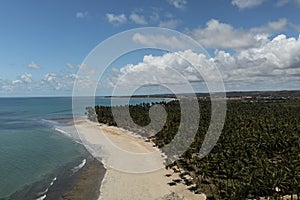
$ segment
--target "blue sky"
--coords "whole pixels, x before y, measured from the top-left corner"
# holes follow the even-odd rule
[[[73,84],[79,67],[90,51],[103,41],[113,35],[130,29],[144,27],[161,27],[173,29],[181,32],[193,38],[207,49],[214,63],[218,65],[224,80],[226,90],[266,90],[299,89],[300,65],[300,43],[299,39],[300,23],[300,0],[205,0],[201,1],[189,0],[153,0],[149,1],[129,0],[122,1],[114,0],[109,1],[93,0],[28,0],[24,1],[8,0],[2,0],[0,8],[0,24],[1,28],[0,47],[0,96],[67,96],[72,94]],[[158,53],[154,51],[141,51],[129,55],[125,58],[115,62],[113,67],[116,72],[108,76],[107,80],[115,80],[125,72],[135,74],[137,69],[143,69],[146,76],[153,67],[143,61],[145,55],[151,54],[161,63],[166,63],[164,56],[165,52]],[[187,76],[194,77],[188,80],[197,82],[198,76],[193,76],[194,72],[190,70]],[[114,83],[107,81],[105,88],[113,87]],[[181,66],[175,66],[176,70],[187,71]],[[166,74],[166,78],[169,71],[161,71],[160,75]],[[130,79],[130,81],[142,82],[139,79],[135,80]],[[191,58],[196,55],[184,54]],[[132,64],[130,70],[127,64]],[[165,80],[170,81],[174,84],[174,80]],[[168,55],[173,58],[172,53]]]

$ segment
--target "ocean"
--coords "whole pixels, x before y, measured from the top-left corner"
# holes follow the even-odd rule
[[[58,180],[71,175],[82,168],[90,155],[82,145],[77,141],[67,136],[73,133],[68,133],[64,130],[71,131],[73,129],[63,129],[66,124],[66,119],[72,118],[72,97],[41,97],[39,98],[0,98],[0,199],[45,199],[49,188],[54,187]],[[144,102],[158,102],[165,99],[132,98],[129,104],[138,104]],[[97,105],[110,105],[110,98],[97,97],[95,101]],[[120,98],[119,105],[123,105],[124,99]],[[85,111],[82,109],[82,117]]]

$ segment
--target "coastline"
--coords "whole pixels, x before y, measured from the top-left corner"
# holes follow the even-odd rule
[[[60,164],[52,170],[46,171],[37,179],[24,185],[8,195],[0,198],[1,200],[10,199],[37,200],[48,200],[67,199],[70,194],[77,194],[74,196],[80,196],[82,192],[81,193],[83,182],[85,186],[84,191],[89,191],[89,193],[93,193],[93,197],[89,196],[89,199],[97,199],[99,195],[98,193],[101,182],[101,176],[103,177],[105,173],[105,169],[101,163],[91,155],[75,136],[76,136],[75,130],[73,124],[73,118],[46,118],[35,120],[37,124],[46,129],[45,130],[50,132],[50,134],[61,139],[68,141],[68,145],[72,144],[72,150],[76,150],[78,156],[74,156],[69,160]],[[56,150],[58,152],[62,151],[69,151],[68,146],[66,150],[64,148],[60,142]],[[50,158],[46,163],[50,165],[52,160]],[[91,178],[96,175],[99,179]],[[89,181],[85,182],[86,176]],[[89,195],[84,192],[85,197]]]
[[[85,160],[84,167],[82,161],[78,160],[60,168],[58,173],[45,175],[43,179],[34,183],[27,185],[22,188],[9,196],[4,198],[0,198],[1,200],[10,199],[37,200],[55,200],[62,199],[60,200],[75,199],[89,199],[94,200],[98,199],[99,193],[99,188],[101,184],[102,179],[106,171],[101,162],[94,158],[90,155],[83,160]],[[100,178],[93,178],[98,177]]]
[[[206,199],[205,194],[196,194],[190,189],[194,186],[192,184],[188,185],[182,180],[189,180],[192,178],[187,175],[181,176],[185,173],[180,173],[178,169],[171,169],[167,170],[163,167],[156,170],[143,173],[132,173],[114,168],[111,164],[123,161],[121,157],[116,157],[112,156],[115,152],[107,146],[104,145],[103,152],[109,153],[105,156],[101,155],[96,151],[90,151],[95,158],[101,157],[103,160],[103,164],[106,171],[99,188],[99,200],[120,199],[126,200],[143,199],[147,200],[170,199],[176,199],[199,200]],[[97,145],[100,145],[104,138],[108,139],[118,148],[135,153],[149,153],[158,151],[151,142],[146,142],[143,138],[132,134],[120,128],[104,125],[81,118],[75,120],[77,130],[86,147],[92,149]],[[147,160],[143,160],[143,158],[139,158],[139,160],[131,160],[135,163],[123,163],[123,165],[127,165],[132,167],[136,164],[144,162],[147,163]],[[159,151],[160,159],[162,156]],[[162,162],[159,166],[163,166]],[[163,161],[162,158],[159,162]],[[114,159],[112,161],[108,159]]]
[[[74,127],[74,122],[73,118],[53,118],[47,120],[52,121],[59,123],[53,126],[54,130],[59,132],[72,140],[85,149],[88,155],[82,160],[80,164],[76,165],[75,167],[66,169],[67,173],[63,173],[62,177],[58,177],[55,181],[49,188],[44,199],[47,200],[58,200],[89,199],[94,200],[98,199],[99,195],[99,189],[101,185],[102,180],[106,172],[106,170],[101,162],[94,157],[86,148],[81,142]]]
[[[62,199],[60,200],[75,199],[85,199],[82,197],[86,196],[91,200],[97,199],[98,195],[98,188],[101,184],[101,176],[103,177],[105,173],[105,170],[100,162],[91,156],[87,158],[86,164],[81,168],[77,170],[79,171],[74,171],[74,168],[68,170],[72,174],[66,174],[63,176],[58,176],[55,182],[51,186],[45,195],[45,200],[54,200]],[[99,179],[92,178],[95,176],[99,177]],[[42,195],[40,199],[44,199]]]
[[[82,199],[93,200],[98,199],[99,195],[99,187],[101,187],[101,183],[106,171],[101,162],[100,163],[97,159],[93,158],[87,166],[81,170],[80,174],[78,175],[75,183],[72,189],[64,194],[58,199],[63,200],[71,200]]]

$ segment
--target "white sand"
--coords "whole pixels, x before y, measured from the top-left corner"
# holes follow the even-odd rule
[[[189,187],[181,183],[177,183],[174,187],[167,184],[173,180],[179,179],[179,174],[172,171],[174,170],[165,170],[163,163],[163,159],[158,149],[154,148],[152,143],[148,142],[145,142],[143,138],[132,135],[119,128],[102,125],[101,127],[98,123],[91,122],[85,119],[79,119],[75,124],[79,134],[84,144],[90,149],[94,157],[103,157],[103,162],[107,171],[102,183],[100,190],[100,195],[99,199],[104,200],[154,200],[163,199],[163,197],[173,192],[184,199],[193,200],[200,200],[205,199],[205,195],[201,194],[195,194],[187,189]],[[101,145],[101,154],[94,146]],[[165,174],[173,174],[169,178]]]

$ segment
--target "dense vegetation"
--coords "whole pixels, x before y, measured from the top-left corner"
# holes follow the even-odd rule
[[[168,166],[169,167],[176,165],[188,172],[193,178],[193,180],[196,185],[195,192],[203,192],[212,198],[219,199],[240,199],[266,197],[278,199],[288,194],[292,199],[294,194],[299,200],[300,190],[300,103],[295,101],[275,102],[246,102],[236,101],[228,102],[226,119],[222,133],[217,143],[210,154],[202,159],[197,156],[209,125],[211,109],[209,101],[199,101],[200,113],[192,113],[189,117],[192,119],[196,114],[200,115],[200,119],[198,131],[190,148],[177,160]],[[168,103],[164,102],[160,103],[164,106],[168,114],[166,122],[162,130],[153,136],[145,135],[153,140],[158,147],[163,147],[169,143],[174,137],[178,130],[180,122],[180,107],[178,101],[172,101]],[[118,106],[118,110],[129,109],[132,118],[135,123],[144,126],[151,122],[148,114],[151,104],[142,104],[134,106]],[[93,108],[88,108],[88,114],[91,119],[97,119],[101,123],[105,123],[111,125],[116,125],[110,107],[95,106],[96,115],[93,114]],[[132,128],[123,124],[125,128],[130,129]],[[142,130],[140,134],[146,134]]]

